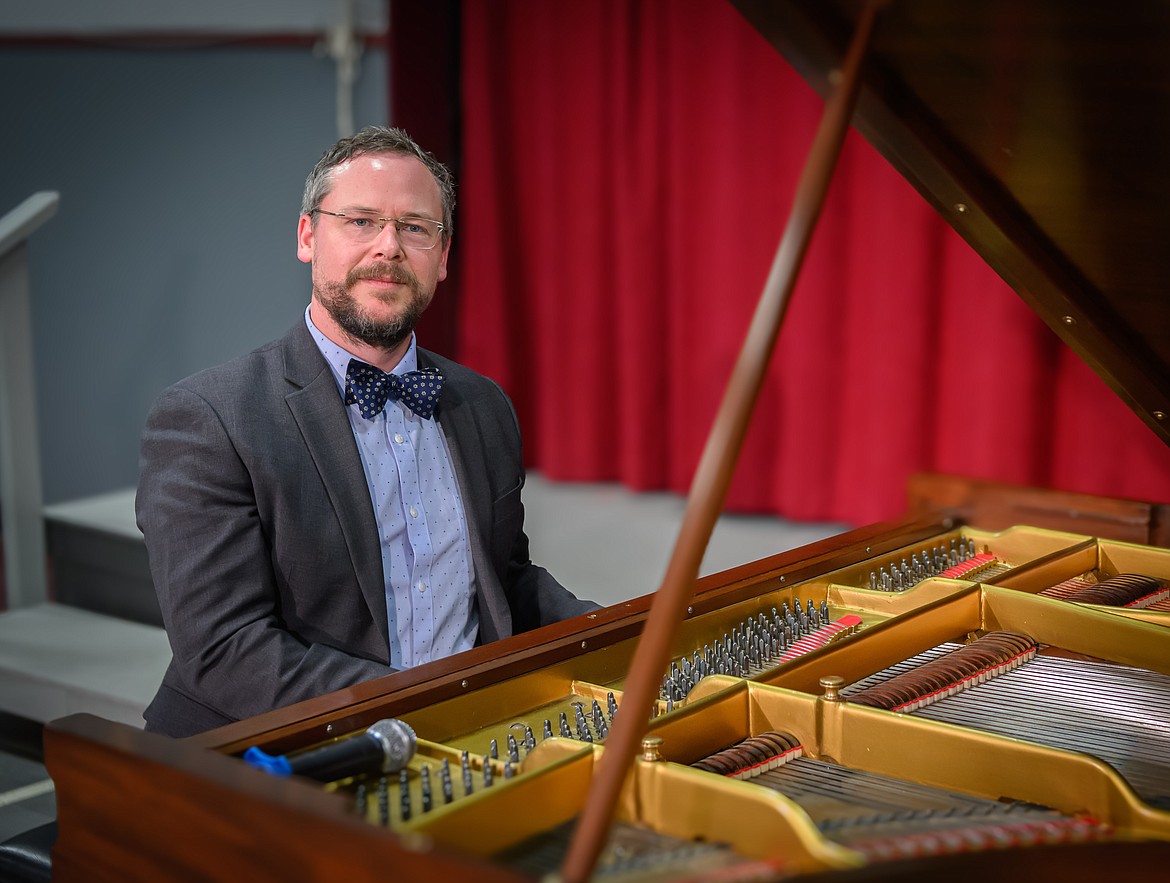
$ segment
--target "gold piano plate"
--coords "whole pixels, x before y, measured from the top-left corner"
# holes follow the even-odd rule
[[[1032,593],[1040,593],[1066,582],[1077,580],[1090,584],[1098,584],[1121,574],[1134,574],[1155,578],[1165,587],[1170,585],[1170,551],[1131,543],[1094,539],[1086,543],[1007,574],[993,582],[998,585]],[[1170,601],[1164,600],[1157,604],[1158,609],[1091,605],[1096,609],[1125,617],[1170,627]],[[1075,596],[1066,599],[1077,604]]]

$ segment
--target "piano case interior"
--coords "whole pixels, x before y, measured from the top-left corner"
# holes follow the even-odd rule
[[[674,648],[638,759],[631,772],[595,876],[626,880],[738,875],[761,880],[820,874],[1043,848],[1108,849],[1109,862],[1132,861],[1170,845],[1170,550],[1032,526],[990,531],[944,521],[869,529],[704,579]],[[467,876],[532,879],[557,871],[615,714],[622,714],[623,687],[646,608],[642,601],[601,612],[591,626],[569,623],[550,641],[515,640],[430,678],[395,676],[178,742],[81,714],[52,723],[46,733],[50,768],[58,784],[61,834],[54,869],[60,879],[143,878],[168,874],[206,879],[363,879],[389,864]],[[361,774],[326,783],[272,776],[240,760],[248,747],[291,756],[354,736],[385,717],[403,720],[418,734],[417,751],[401,771]],[[1098,604],[1077,600],[1091,590]]]

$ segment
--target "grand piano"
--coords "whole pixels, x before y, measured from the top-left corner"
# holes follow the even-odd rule
[[[631,764],[592,876],[618,879],[963,879],[992,874],[1005,879],[1164,878],[1170,847],[1170,524],[1164,504],[1014,488],[950,477],[920,476],[912,482],[906,519],[873,525],[697,581],[651,708],[631,708],[622,701],[655,594],[178,742],[83,714],[52,722],[45,730],[46,764],[57,788],[59,836],[52,856],[55,880],[240,880],[531,879],[557,872],[595,779],[615,715],[645,715],[641,754]],[[1165,153],[1170,92],[1170,12],[1162,3],[1122,0],[1105,6],[1046,0],[968,4],[897,0],[882,8],[865,64],[853,123],[1160,437],[1170,442],[1170,321],[1163,289],[1170,280],[1170,251],[1159,243],[1170,208],[1170,162]],[[849,0],[735,0],[736,7],[819,92],[831,91],[862,6]],[[367,771],[329,782],[269,775],[241,759],[250,748],[290,759],[355,738],[386,718],[404,721],[418,734],[414,755],[385,774]]]

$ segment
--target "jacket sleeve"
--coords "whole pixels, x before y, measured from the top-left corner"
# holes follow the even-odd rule
[[[295,609],[292,581],[311,578],[302,563],[330,553],[308,541],[301,560],[275,561],[274,545],[283,526],[267,516],[256,490],[273,476],[254,474],[260,467],[253,457],[243,456],[220,414],[201,393],[178,386],[163,393],[150,413],[143,436],[136,514],[148,548],[151,572],[174,657],[166,685],[229,719],[239,719],[393,672],[387,664],[347,652],[323,630],[310,634],[298,624],[313,617]],[[290,475],[282,492],[292,494],[304,479]],[[314,592],[328,593],[333,585],[314,586]],[[297,616],[296,631],[288,625]]]
[[[599,605],[591,601],[579,599],[544,568],[534,563],[530,557],[529,540],[524,529],[524,510],[522,495],[525,478],[520,429],[513,405],[504,392],[493,384],[498,396],[500,443],[507,456],[491,457],[496,473],[496,484],[508,489],[496,498],[493,505],[493,549],[500,561],[501,579],[512,614],[513,630],[520,633],[598,609]]]

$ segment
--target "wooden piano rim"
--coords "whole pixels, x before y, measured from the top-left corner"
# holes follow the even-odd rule
[[[266,833],[318,848],[327,843],[326,858],[303,866],[299,875],[282,877],[282,864],[297,859],[296,853],[277,858],[258,879],[313,880],[320,879],[383,880],[389,862],[401,879],[424,879],[424,875],[455,880],[514,881],[528,879],[485,861],[412,842],[350,816],[340,796],[327,794],[311,783],[262,776],[227,757],[86,715],[75,715],[55,725],[52,741],[61,746],[63,772],[72,779],[110,773],[125,787],[134,788],[134,777],[145,779],[163,796],[146,804],[141,819],[123,819],[115,812],[99,817],[93,805],[102,795],[63,806],[61,835],[53,853],[54,879],[97,881],[152,880],[160,862],[178,861],[201,867],[207,852],[224,875],[210,879],[231,879],[239,858],[199,839],[171,814],[181,802],[224,807],[212,827],[263,815],[254,837],[262,845]],[[957,854],[870,865],[854,870],[825,871],[786,879],[816,883],[862,883],[875,880],[985,882],[990,879],[1034,883],[1096,883],[1105,871],[1116,880],[1161,880],[1170,858],[1170,843],[1115,841]],[[177,879],[201,879],[189,864],[167,865]],[[264,810],[275,801],[282,809],[277,818]],[[134,806],[129,797],[118,810]]]

